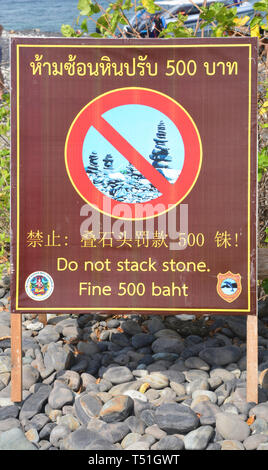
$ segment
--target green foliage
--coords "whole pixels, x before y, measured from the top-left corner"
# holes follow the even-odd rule
[[[202,30],[205,26],[210,26],[212,31],[212,36],[217,37],[221,37],[225,35],[230,31],[234,29],[236,25],[237,15],[237,8],[228,8],[221,3],[217,2],[218,3],[212,4],[208,7],[201,7],[201,12],[200,17],[203,21],[200,26]]]
[[[10,98],[9,94],[4,94],[0,102],[0,277],[4,268],[4,267],[9,265],[8,261],[9,259],[9,246],[10,242],[9,229],[10,196],[10,156],[9,143],[10,121]]]
[[[268,148],[267,146],[265,147],[259,151],[258,156],[258,181],[260,181],[264,173],[268,171]]]

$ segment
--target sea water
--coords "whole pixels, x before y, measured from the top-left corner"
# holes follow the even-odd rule
[[[60,33],[62,23],[63,24],[69,24],[76,28],[76,21],[80,11],[77,8],[78,0],[0,0],[0,23],[6,31],[12,30],[21,32],[36,29],[40,30],[40,32]],[[102,0],[103,5],[108,4],[107,0]],[[96,29],[92,21],[92,31]]]
[[[0,0],[0,23],[7,31],[12,30],[21,32],[36,29],[40,30],[40,32],[60,33],[62,23],[63,24],[69,24],[76,28],[77,28],[76,21],[79,15],[79,11],[77,8],[78,0]],[[95,32],[95,22],[88,20],[88,28],[90,32]],[[106,8],[112,0],[99,0],[100,5]],[[130,11],[127,16],[132,16],[134,12],[134,8],[133,11]],[[248,0],[253,4],[257,0]]]

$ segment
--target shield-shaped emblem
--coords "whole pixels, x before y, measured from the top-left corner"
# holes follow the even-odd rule
[[[232,302],[238,298],[242,290],[241,277],[240,273],[234,274],[230,271],[227,272],[223,274],[221,273],[220,272],[217,276],[217,291],[220,297],[226,301],[228,302]]]

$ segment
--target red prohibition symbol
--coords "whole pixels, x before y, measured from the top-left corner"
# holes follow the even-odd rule
[[[202,160],[202,145],[198,130],[193,120],[186,110],[172,98],[155,90],[144,88],[131,87],[112,90],[97,97],[87,104],[74,119],[67,135],[65,146],[65,162],[68,175],[75,189],[82,198],[96,209],[109,216],[131,220],[154,217],[166,212],[184,200],[194,186],[200,172]],[[181,135],[184,146],[184,163],[178,179],[172,184],[118,132],[103,118],[103,114],[117,106],[137,104],[153,108],[161,112],[174,123]],[[161,195],[147,203],[129,203],[131,216],[126,217],[123,210],[123,217],[113,215],[121,213],[117,206],[127,203],[118,201],[103,194],[90,180],[85,170],[83,160],[83,144],[87,133],[91,125],[154,186],[158,189]],[[137,210],[137,206],[141,206],[149,205],[150,210],[146,209],[146,217],[136,217],[143,211]]]

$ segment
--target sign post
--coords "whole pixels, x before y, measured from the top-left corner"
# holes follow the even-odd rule
[[[170,315],[185,313],[232,315],[246,315],[248,323],[248,369],[252,385],[248,391],[248,398],[256,400],[257,383],[256,240],[256,86],[257,40],[253,38],[154,40],[117,40],[13,38],[11,43],[12,63],[12,316],[34,311],[42,316],[49,312],[89,313],[94,311]]]

